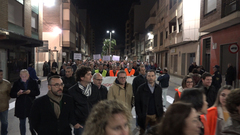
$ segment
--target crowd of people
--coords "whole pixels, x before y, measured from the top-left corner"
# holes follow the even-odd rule
[[[166,106],[170,76],[166,67],[162,70],[158,68],[157,64],[137,61],[122,61],[116,62],[112,61],[86,60],[77,60],[73,63],[70,59],[69,62],[64,62],[59,71],[57,63],[53,62],[51,68],[49,63],[45,62],[43,68],[43,76],[47,76],[47,94],[36,99],[40,92],[38,84],[39,80],[32,64],[26,69],[20,70],[20,77],[13,85],[2,77],[4,71],[0,70],[0,107],[1,135],[7,135],[9,99],[16,98],[15,109],[14,115],[19,119],[19,127],[21,135],[26,135],[26,121],[28,117],[30,131],[32,135],[72,135],[72,128],[75,135],[131,135],[131,120],[132,122],[131,110],[135,105],[136,117],[136,126],[138,127],[140,135],[240,135],[240,89],[235,89],[231,86],[235,76],[231,64],[228,65],[226,76],[226,85],[222,86],[222,79],[218,65],[213,66],[214,74],[212,75],[204,70],[203,66],[197,66],[195,62],[190,65],[188,74],[182,79],[182,85],[175,89],[176,91],[173,104],[168,107],[166,112],[163,111]],[[114,77],[114,82],[108,89],[102,85],[103,77],[107,76]],[[135,76],[132,82],[126,82],[128,76]],[[156,72],[160,73],[159,77]]]

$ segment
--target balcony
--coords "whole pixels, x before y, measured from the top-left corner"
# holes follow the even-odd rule
[[[170,45],[176,44],[177,39],[176,35],[176,31],[172,32],[174,33],[169,34],[169,41]]]
[[[146,29],[150,28],[154,28],[153,27],[155,24],[155,17],[148,17],[150,18],[146,21],[145,26]]]

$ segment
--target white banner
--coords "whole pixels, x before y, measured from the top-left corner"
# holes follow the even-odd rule
[[[101,55],[99,54],[94,54],[93,57],[94,60],[97,60],[101,59]]]
[[[119,61],[120,60],[120,56],[113,55],[112,60],[115,61]]]
[[[80,53],[74,53],[74,60],[78,60],[76,59],[82,60],[82,54]]]
[[[103,61],[110,61],[110,56],[103,56]]]
[[[108,77],[110,76],[103,78],[102,86],[103,84],[106,88],[107,86],[108,91],[109,89],[109,87],[112,86],[113,83],[117,77]],[[132,84],[133,80],[135,77],[134,75],[133,77],[127,76],[127,81],[126,79],[127,83],[128,83]]]

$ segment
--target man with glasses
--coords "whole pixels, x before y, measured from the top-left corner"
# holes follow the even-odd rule
[[[74,134],[77,135],[81,135],[84,129],[84,126],[87,118],[90,113],[93,106],[101,100],[100,91],[99,93],[98,87],[91,83],[92,75],[91,68],[83,66],[84,67],[82,67],[76,71],[76,79],[77,83],[71,87],[68,91],[70,95],[73,98],[75,107],[74,105],[75,110],[74,111],[75,116],[75,120],[77,124],[74,127]]]
[[[28,70],[24,69],[23,68],[20,72],[20,79],[15,82],[14,83],[10,93],[11,98],[16,98],[15,109],[15,114],[14,114],[20,121],[20,133],[21,135],[25,135],[26,133],[26,118],[29,117],[31,108],[32,107],[32,103],[36,96],[38,96],[40,93],[38,85],[36,81],[29,77],[29,73]],[[32,134],[32,135],[36,135],[35,134],[31,126],[30,125],[30,130]]]
[[[102,80],[103,82],[102,75],[99,73],[95,73],[93,76],[93,84],[97,86],[100,93],[101,97],[102,100],[107,99],[107,95],[108,91],[106,87],[102,85]]]
[[[78,123],[74,123],[74,106],[73,101],[71,97],[63,94],[63,87],[64,85],[62,80],[60,76],[56,75],[53,76],[51,76],[48,80],[48,93],[45,95],[35,100],[32,107],[30,118],[30,124],[38,135],[71,135],[71,129],[72,131],[70,124],[75,125]]]
[[[126,72],[124,70],[120,70],[117,74],[117,77],[113,84],[109,89],[108,94],[108,100],[119,100],[125,103],[129,108],[131,111],[133,104],[133,95],[132,86],[131,84],[126,82],[127,76],[126,77]]]

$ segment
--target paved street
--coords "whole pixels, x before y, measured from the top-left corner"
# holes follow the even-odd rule
[[[11,99],[10,102],[9,114],[8,118],[9,122],[9,126],[8,129],[9,135],[19,135],[19,122],[18,118],[14,117],[14,105],[15,99]],[[168,92],[168,97],[167,108],[172,102],[174,97],[175,91],[174,89],[181,83],[181,79],[177,78],[178,77],[171,76],[170,82],[170,86]],[[47,83],[46,78],[41,78],[42,82],[41,88],[40,91],[40,96],[45,95],[47,92]],[[132,130],[136,129],[135,128],[135,119],[136,117],[134,109],[133,110],[132,112],[134,119],[132,123]],[[28,123],[27,125],[27,135],[31,135],[30,134],[28,127]]]

